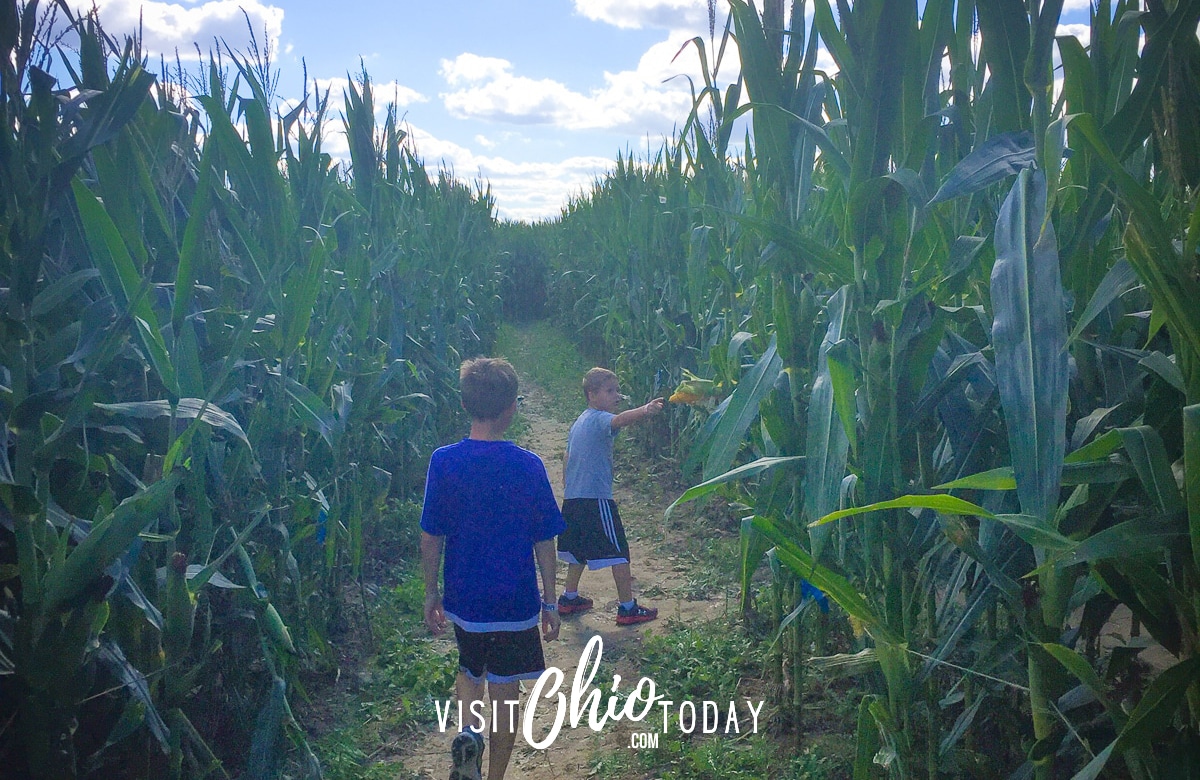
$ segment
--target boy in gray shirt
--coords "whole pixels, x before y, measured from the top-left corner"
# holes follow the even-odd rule
[[[638,605],[632,593],[629,547],[612,492],[612,464],[613,442],[622,427],[641,422],[661,412],[665,401],[657,397],[641,407],[616,413],[622,398],[616,374],[606,369],[593,367],[584,377],[583,387],[588,407],[570,427],[564,466],[564,502],[562,510],[567,529],[558,539],[558,557],[569,565],[564,593],[558,600],[559,614],[566,615],[585,611],[593,607],[593,601],[578,594],[578,585],[585,566],[592,570],[611,567],[620,603],[616,619],[617,625],[629,625],[655,620],[658,610]]]

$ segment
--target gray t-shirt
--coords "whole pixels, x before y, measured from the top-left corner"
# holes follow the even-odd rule
[[[613,470],[612,463],[613,443],[619,431],[611,427],[611,422],[615,415],[606,411],[588,408],[573,422],[568,435],[564,498],[613,499],[612,486]]]

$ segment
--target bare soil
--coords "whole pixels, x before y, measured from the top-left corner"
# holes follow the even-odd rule
[[[617,601],[613,578],[608,570],[585,572],[579,591],[595,600],[593,611],[563,618],[559,639],[544,645],[548,665],[561,669],[565,676],[564,690],[569,687],[588,641],[598,634],[603,640],[603,668],[592,685],[610,687],[613,673],[621,675],[625,692],[642,676],[637,672],[641,643],[646,635],[673,627],[711,621],[733,608],[722,594],[705,594],[686,587],[688,564],[685,556],[673,555],[671,537],[679,532],[663,526],[663,511],[682,490],[670,477],[640,483],[639,490],[622,480],[619,465],[614,492],[631,547],[634,592],[640,603],[659,608],[659,620],[637,626],[619,627],[615,624]],[[582,724],[574,731],[567,724],[549,749],[535,751],[519,734],[507,777],[528,780],[578,779],[594,774],[595,756],[608,751],[630,751],[630,727],[625,723],[607,725],[597,734]],[[546,414],[547,399],[543,390],[523,379],[525,400],[522,412],[529,429],[517,442],[542,456],[557,496],[561,501],[563,457],[568,426]],[[435,722],[413,735],[400,760],[412,778],[443,778],[449,773],[449,746],[455,723],[443,734]],[[546,734],[554,711],[543,704],[538,710],[536,735]],[[687,512],[680,512],[684,520],[673,519],[672,526],[686,526]],[[558,579],[560,594],[566,569],[560,566]],[[447,652],[454,652],[452,642],[445,642]]]

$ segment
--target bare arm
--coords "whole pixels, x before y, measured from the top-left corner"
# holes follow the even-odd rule
[[[557,603],[557,594],[555,577],[556,569],[556,539],[552,538],[535,543],[534,548],[535,556],[542,582],[542,599],[547,603]],[[541,617],[543,636],[547,642],[557,638],[560,626],[560,619],[557,611],[542,610]]]
[[[611,428],[615,430],[640,422],[660,413],[664,405],[664,399],[656,398],[641,406],[620,413],[614,416],[610,422]]]
[[[445,537],[441,536],[434,536],[422,531],[420,545],[422,566],[425,591],[424,614],[425,622],[433,634],[438,635],[446,628],[439,581]]]

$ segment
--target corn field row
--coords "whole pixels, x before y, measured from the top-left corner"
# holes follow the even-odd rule
[[[276,115],[269,59],[217,50],[196,73],[151,74],[135,40],[116,41],[90,18],[72,19],[65,6],[0,1],[0,327],[0,682],[0,774],[39,777],[276,777],[285,753],[309,777],[321,770],[290,708],[304,690],[300,671],[334,667],[329,632],[364,560],[364,525],[419,489],[430,449],[460,433],[456,371],[461,358],[490,350],[500,313],[499,274],[489,246],[494,224],[491,194],[442,174],[431,176],[407,145],[393,106],[380,128],[368,75],[351,80],[342,117],[352,156],[349,174],[322,149],[329,94],[309,94],[293,111]],[[72,30],[61,48],[46,38],[53,19]]]
[[[742,507],[743,608],[773,612],[792,727],[803,738],[803,676],[854,676],[860,693],[854,777],[1192,777],[1200,763],[1200,200],[1200,1],[1096,0],[1086,42],[1058,33],[1063,0],[856,0],[733,1],[725,30],[691,41],[706,71],[684,131],[650,160],[627,160],[524,239],[547,257],[557,316],[618,366],[636,398],[682,382],[695,409],[671,413],[679,451],[697,483],[681,501],[719,492]],[[853,626],[853,646],[833,646],[803,580],[825,592]],[[1142,636],[1115,646],[1105,632],[1117,615]],[[765,563],[773,595],[766,607],[751,596]],[[1171,661],[1151,671],[1138,654],[1159,644]],[[817,68],[818,44],[836,61],[836,74]]]

